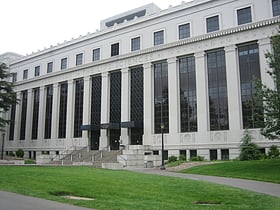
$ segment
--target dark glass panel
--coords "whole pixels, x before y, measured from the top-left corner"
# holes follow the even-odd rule
[[[66,136],[66,128],[67,106],[67,102],[68,86],[67,82],[60,84],[60,96],[59,113],[59,123],[58,134],[58,138],[65,138]]]
[[[51,137],[51,133],[52,117],[52,111],[53,95],[53,86],[51,85],[46,87],[46,105],[45,122],[45,133],[44,138],[46,139],[50,139]]]
[[[36,89],[33,89],[34,98],[33,99],[33,111],[32,128],[32,139],[37,139],[38,133],[38,128],[39,112],[39,105],[40,93],[40,89],[38,88],[34,88]]]
[[[21,118],[20,133],[20,140],[25,140],[26,125],[26,121],[27,107],[27,97],[28,93],[26,89],[25,91],[22,91],[22,99],[21,104],[22,102]]]
[[[83,101],[84,87],[84,83],[83,79],[78,79],[80,80],[76,80],[75,85],[76,83],[75,94],[75,103],[74,126],[74,138],[81,137],[82,137],[82,133],[81,126],[83,122]]]

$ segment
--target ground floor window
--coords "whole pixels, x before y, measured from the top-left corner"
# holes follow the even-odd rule
[[[197,150],[190,150],[190,158],[195,157],[197,157]]]
[[[215,149],[211,149],[210,152],[210,160],[217,160],[217,150]]]
[[[224,160],[229,160],[229,149],[221,149],[221,159]]]

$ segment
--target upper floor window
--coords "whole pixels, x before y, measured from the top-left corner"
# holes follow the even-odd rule
[[[135,37],[137,38],[132,38],[131,41],[131,51],[141,50],[140,49],[140,37]]]
[[[92,61],[95,61],[100,60],[100,48],[95,49],[93,50],[93,54]]]
[[[67,67],[67,58],[63,58],[62,60],[61,58],[61,69],[66,69]]]
[[[35,69],[35,76],[39,76],[40,74],[40,66],[36,66]]]
[[[79,65],[81,65],[83,62],[83,53],[79,53],[81,54],[77,54],[76,57],[76,66]]]
[[[154,46],[162,44],[164,44],[164,31],[162,30],[160,31],[154,32]]]
[[[111,56],[114,56],[119,55],[119,43],[114,43],[116,44],[112,44],[111,47]]]
[[[179,39],[182,39],[190,37],[190,25],[188,22],[187,24],[179,25]]]
[[[28,77],[28,69],[27,69],[23,71],[23,79],[27,79]]]
[[[53,70],[53,62],[49,62],[47,65],[47,73],[51,73]]]
[[[207,33],[219,30],[219,16],[217,15],[212,17],[206,18],[206,21]]]
[[[251,7],[247,7],[245,8],[244,8],[237,10],[237,15],[238,25],[240,25],[252,22],[251,9]]]
[[[17,80],[17,73],[12,73],[12,82],[16,82]]]
[[[272,4],[273,16],[277,16],[280,15],[280,0],[272,0]]]

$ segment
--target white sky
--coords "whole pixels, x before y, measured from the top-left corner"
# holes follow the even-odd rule
[[[0,54],[7,52],[14,52],[24,55],[33,53],[32,51],[36,52],[52,45],[54,46],[67,40],[71,40],[72,37],[76,38],[81,35],[85,35],[89,32],[92,33],[96,31],[96,29],[100,29],[100,20],[102,20],[110,17],[136,8],[153,2],[162,9],[167,9],[169,5],[176,6],[181,4],[182,0],[2,0],[0,4]]]

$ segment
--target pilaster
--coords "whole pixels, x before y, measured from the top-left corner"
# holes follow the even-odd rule
[[[74,80],[72,79],[68,81],[68,85],[67,100],[67,106],[66,127],[66,139],[70,141],[71,138],[72,140],[73,134],[73,124],[74,100]]]
[[[83,105],[83,125],[88,125],[90,124],[91,108],[90,104],[91,98],[90,78],[90,77],[91,76],[88,76],[84,77],[84,88]],[[87,133],[91,131],[83,131],[82,133],[82,137],[84,141],[89,143],[88,135],[89,134]]]
[[[109,73],[108,72],[102,73],[102,82],[101,99],[101,124],[110,122],[109,121]],[[99,148],[101,150],[109,145],[108,135],[107,133],[107,129],[101,129],[100,135],[100,139]]]
[[[125,68],[121,70],[122,76],[121,83],[121,122],[126,122],[130,120],[129,117],[130,110],[129,107],[130,89],[129,84],[129,68]],[[121,140],[123,145],[127,145],[130,144],[129,139],[128,128],[121,128]]]
[[[57,139],[58,127],[58,122],[59,122],[58,118],[59,100],[59,92],[58,83],[54,83],[53,86],[53,94],[52,111],[52,125],[51,132],[52,130],[51,137],[52,140],[56,140]]]
[[[240,130],[241,128],[241,122],[242,118],[240,96],[240,86],[238,68],[239,70],[238,65],[237,50],[235,45],[233,45],[225,47],[225,49],[226,71],[227,83],[228,103],[229,125],[229,129],[232,130]]]
[[[45,92],[45,88],[43,85],[41,88],[40,86],[39,92],[40,90],[39,102],[40,106],[39,104],[39,110],[38,127],[38,140],[42,142],[42,141],[44,137],[44,130],[45,120],[44,122],[45,116],[45,110],[46,104],[45,99],[46,101]]]

